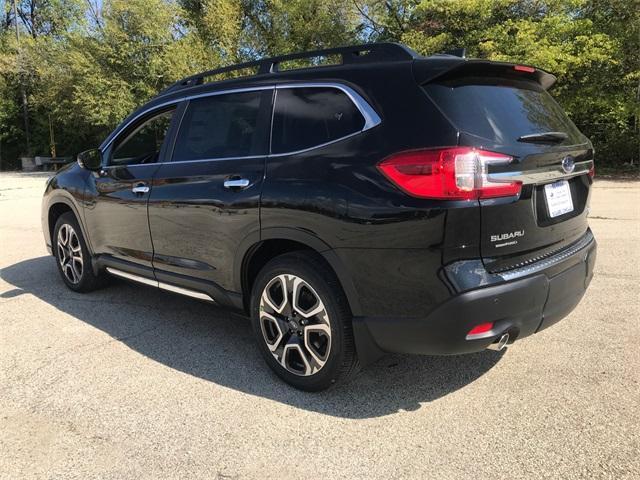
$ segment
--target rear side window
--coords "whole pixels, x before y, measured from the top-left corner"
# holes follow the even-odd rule
[[[276,102],[274,112],[271,149],[272,153],[281,153],[292,152],[309,148],[339,139],[360,131],[365,126],[365,119],[347,94],[341,90],[329,87],[302,87],[277,89]]]
[[[499,79],[492,83],[490,78],[473,83],[460,82],[449,84],[427,84],[425,89],[429,95],[458,128],[466,133],[487,139],[497,144],[507,145],[516,143],[521,136],[548,132],[563,132],[569,135],[565,143],[580,143],[584,141],[582,135],[549,93],[533,82],[520,82],[511,84]]]
[[[177,138],[173,156],[173,160],[178,161],[236,157],[266,154],[267,131],[259,126],[260,101],[262,97],[263,91],[249,92],[217,95],[191,100],[184,115]]]

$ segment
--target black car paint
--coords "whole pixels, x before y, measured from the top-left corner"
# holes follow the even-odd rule
[[[133,193],[132,188],[137,185],[149,185],[159,167],[158,163],[146,165],[108,167],[104,170],[104,174],[92,175],[87,183],[86,196],[85,223],[91,234],[92,246],[95,251],[148,268],[152,268],[153,247],[148,227],[147,210],[148,195]]]
[[[92,173],[75,165],[59,173],[46,187],[43,212],[59,201],[72,208],[78,218],[95,260],[95,269],[110,265],[163,281],[209,293],[220,304],[243,310],[248,293],[245,269],[251,255],[266,240],[293,240],[323,255],[336,273],[352,310],[360,355],[373,357],[380,350],[400,351],[400,346],[385,346],[391,330],[402,331],[403,322],[419,326],[431,338],[441,338],[436,327],[449,331],[447,321],[428,321],[429,315],[465,292],[461,285],[483,286],[476,279],[481,263],[496,268],[519,261],[519,256],[494,257],[486,240],[486,234],[523,228],[513,215],[514,209],[531,209],[535,189],[526,186],[520,197],[483,201],[439,201],[414,198],[403,193],[382,176],[375,166],[384,158],[398,151],[447,145],[477,145],[477,140],[456,129],[414,80],[435,77],[466,60],[444,57],[431,60],[387,62],[376,66],[375,73],[361,65],[317,68],[197,86],[156,98],[129,117],[101,145],[106,158],[113,141],[139,113],[162,108],[173,101],[182,110],[185,96],[239,88],[267,87],[292,82],[333,82],[346,85],[358,92],[382,118],[381,125],[343,140],[296,154],[180,163],[169,162],[176,130],[172,125],[159,164],[106,168]],[[583,175],[575,182],[582,182],[587,193],[579,211],[560,228],[526,225],[527,233],[546,237],[544,251],[553,252],[585,234],[590,179]],[[484,148],[515,155],[518,168],[534,168],[568,153],[580,158],[593,158],[590,144],[569,149],[521,143],[518,151],[499,145],[480,145]],[[452,353],[485,348],[490,341],[477,341],[471,344],[445,342],[437,348],[427,341],[419,353]],[[248,189],[232,192],[220,186],[225,177],[241,174],[252,182]],[[141,196],[131,193],[132,184],[148,183],[150,192]],[[51,245],[49,214],[42,214],[47,245]],[[474,264],[473,269],[447,270],[447,265]],[[535,297],[548,295],[548,280],[545,276],[544,287]],[[492,211],[497,220],[487,225]]]

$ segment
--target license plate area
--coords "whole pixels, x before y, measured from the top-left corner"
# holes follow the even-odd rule
[[[567,179],[571,193],[573,208],[571,212],[551,218],[545,191],[545,185],[536,185],[534,188],[534,207],[536,211],[536,223],[538,227],[545,227],[557,224],[581,215],[584,212],[588,198],[589,186],[588,177],[585,175]]]
[[[571,190],[568,180],[561,180],[544,186],[544,190],[548,216],[551,218],[555,218],[568,213],[573,212],[574,208]]]

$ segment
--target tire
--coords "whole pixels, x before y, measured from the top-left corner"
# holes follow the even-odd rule
[[[52,247],[58,270],[66,286],[73,291],[84,293],[89,292],[101,287],[104,283],[104,274],[96,275],[93,270],[90,253],[88,249],[80,227],[75,217],[70,211],[61,215],[56,222],[52,239]]]
[[[296,388],[307,391],[320,391],[347,380],[358,371],[358,362],[354,342],[351,315],[345,296],[333,271],[315,255],[305,252],[294,252],[276,257],[266,264],[255,279],[251,295],[251,319],[258,346],[267,363],[280,378]]]

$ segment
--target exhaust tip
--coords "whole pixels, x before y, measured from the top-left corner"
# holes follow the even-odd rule
[[[509,333],[505,333],[500,337],[498,341],[491,344],[488,348],[492,350],[499,351],[503,350],[506,347],[509,340]]]

